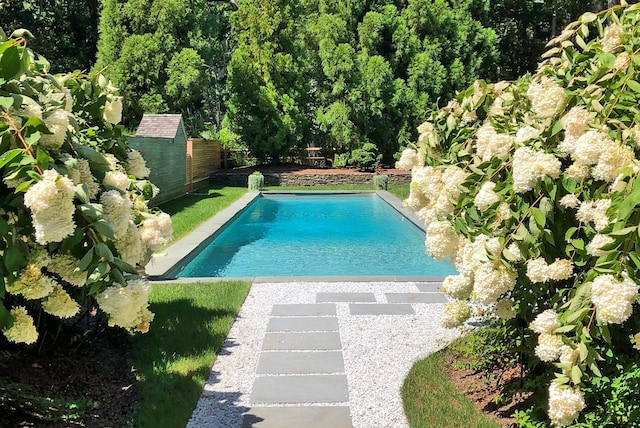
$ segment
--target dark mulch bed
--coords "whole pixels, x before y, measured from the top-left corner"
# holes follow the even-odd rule
[[[136,378],[132,368],[132,347],[127,333],[117,329],[106,329],[77,348],[62,346],[38,352],[36,347],[25,348],[9,346],[6,342],[0,343],[0,427],[126,427],[132,423],[134,407],[137,399],[135,387]],[[47,396],[55,401],[46,400]],[[23,397],[16,400],[17,395]]]

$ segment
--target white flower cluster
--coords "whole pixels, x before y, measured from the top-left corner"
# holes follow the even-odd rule
[[[104,108],[103,116],[104,120],[114,125],[119,123],[122,119],[122,112],[123,106],[121,97],[113,97],[113,99],[106,101]]]
[[[622,36],[624,33],[624,29],[621,25],[617,24],[612,24],[607,27],[604,32],[604,35],[602,39],[602,50],[608,53],[616,51],[621,45],[622,41]]]
[[[79,306],[64,289],[60,285],[56,285],[51,293],[42,303],[42,307],[45,312],[60,318],[69,318],[75,316],[79,311]]]
[[[515,284],[516,276],[515,272],[501,264],[495,266],[493,263],[487,262],[479,265],[473,272],[473,290],[471,298],[479,303],[487,305],[495,302],[502,294],[512,290]]]
[[[419,133],[418,142],[422,145],[430,146],[434,145],[437,141],[437,131],[433,123],[427,121],[421,124],[417,129]]]
[[[561,122],[565,131],[565,139],[558,147],[559,150],[564,153],[569,154],[573,153],[575,146],[575,142],[586,132],[590,125],[595,119],[595,114],[586,110],[583,106],[575,106],[562,118]]]
[[[505,158],[508,156],[514,143],[514,139],[511,135],[497,133],[495,129],[491,123],[488,121],[477,130],[476,137],[476,152],[483,161],[489,161],[494,157]]]
[[[44,118],[44,122],[51,134],[42,134],[38,142],[39,145],[46,149],[59,150],[64,143],[66,137],[67,129],[69,125],[69,113],[63,109],[58,109],[53,111],[50,115]]]
[[[22,295],[25,299],[32,300],[44,298],[49,295],[57,284],[55,281],[42,273],[41,267],[33,263],[30,263],[25,267],[16,280],[12,283],[7,283],[6,290],[10,293],[16,295]]]
[[[482,212],[486,211],[490,206],[500,201],[500,197],[494,190],[497,184],[491,181],[486,181],[481,187],[478,193],[474,199],[474,202],[477,208]]]
[[[146,167],[145,161],[139,151],[135,150],[130,150],[128,153],[128,158],[126,164],[126,169],[128,174],[134,176],[139,179],[148,177],[150,173],[150,169]]]
[[[110,226],[114,233],[116,239],[122,238],[129,228],[129,223],[133,221],[132,214],[132,203],[127,195],[123,196],[116,190],[110,190],[112,191],[104,192],[100,197],[100,202],[103,207],[103,214],[104,218]]]
[[[610,221],[607,212],[611,204],[611,199],[599,199],[592,201],[586,201],[582,202],[577,212],[576,217],[578,220],[584,223],[593,223],[596,231],[601,231],[610,224]]]
[[[562,339],[559,335],[551,334],[541,334],[538,338],[538,344],[535,349],[535,354],[541,361],[546,362],[551,362],[557,360],[560,356],[564,345]]]
[[[468,320],[471,314],[471,308],[466,302],[462,301],[457,301],[448,303],[443,306],[441,322],[442,326],[446,328],[453,328],[461,326],[466,320]]]
[[[560,205],[566,208],[575,208],[579,206],[580,206],[580,201],[578,197],[574,194],[568,194],[563,197],[559,200]]]
[[[529,125],[519,128],[513,141],[517,144],[523,144],[537,137],[541,134],[540,130]]]
[[[540,179],[545,177],[558,178],[561,168],[561,162],[552,154],[532,150],[528,147],[520,147],[515,152],[513,159],[513,179],[514,181],[513,188],[516,193],[523,193],[532,189]]]
[[[85,159],[77,159],[75,167],[70,169],[68,175],[75,185],[86,185],[87,189],[87,196],[91,199],[95,198],[99,191],[99,186],[91,172],[89,162]]]
[[[418,217],[422,220],[426,227],[440,216],[445,216],[452,213],[456,203],[461,194],[460,187],[469,175],[457,166],[448,166],[444,168],[422,167],[413,169],[409,198],[404,202],[408,207],[416,212]]]
[[[150,290],[150,286],[144,280],[137,280],[133,281],[129,281],[126,287],[116,284],[108,288],[95,297],[101,309],[108,314],[108,324],[111,326],[119,326],[128,329],[134,329],[141,332],[147,332],[154,315],[148,309],[148,294]]]
[[[563,427],[572,423],[586,406],[582,394],[579,389],[574,389],[569,387],[565,387],[555,382],[549,386],[549,408],[548,415],[553,425]]]
[[[468,299],[473,289],[473,285],[470,278],[466,276],[462,275],[451,275],[446,277],[442,284],[441,292],[453,298],[458,299]]]
[[[144,261],[146,256],[146,249],[143,245],[140,232],[133,221],[129,221],[128,227],[125,234],[115,241],[115,245],[120,255],[120,258],[127,263],[133,266]]]
[[[510,299],[502,299],[496,303],[494,309],[494,313],[498,318],[506,320],[512,319],[516,316],[516,312]]]
[[[402,153],[400,159],[396,163],[396,168],[402,170],[406,170],[408,171],[421,166],[424,161],[424,159],[421,161],[420,157],[415,149],[407,148]]]
[[[9,311],[13,319],[13,323],[11,327],[3,329],[2,332],[9,341],[16,343],[20,343],[31,344],[37,342],[38,335],[33,318],[28,313],[25,307],[21,306],[18,306]]]
[[[75,187],[72,181],[68,178],[60,175],[54,170],[48,170],[43,172],[43,179],[30,187],[24,195],[24,204],[31,210],[37,243],[44,245],[51,242],[59,242],[74,232],[75,228],[73,217],[75,206],[73,202]]]
[[[59,275],[63,280],[75,286],[81,287],[86,283],[87,277],[87,271],[82,271],[77,267],[79,260],[72,256],[67,254],[60,254],[51,258],[51,261],[45,266],[49,271]]]
[[[566,96],[564,89],[552,79],[547,76],[541,76],[533,81],[530,85],[527,91],[527,95],[531,102],[532,110],[540,117],[544,118],[552,116],[565,104]]]
[[[547,309],[541,313],[530,323],[529,328],[533,331],[539,334],[552,334],[554,330],[561,326],[558,320],[558,315],[556,311],[552,309]]]
[[[534,283],[543,283],[551,281],[559,281],[569,279],[573,274],[574,266],[570,260],[562,259],[556,259],[553,263],[549,264],[542,258],[538,258],[534,259],[530,259],[527,263],[527,269],[526,276]]]
[[[161,213],[160,215],[146,219],[143,224],[139,229],[141,238],[146,247],[153,251],[157,250],[171,241],[173,232],[172,229],[171,219],[169,215],[165,213]]]
[[[586,245],[586,249],[587,253],[595,257],[605,256],[606,252],[602,250],[603,247],[615,241],[614,239],[608,236],[600,234],[596,234],[592,239],[590,243]]]
[[[620,324],[627,320],[631,314],[632,310],[632,306],[638,294],[638,285],[625,274],[621,280],[617,280],[613,275],[606,274],[596,277],[593,281],[591,287],[591,299],[596,309],[596,319],[603,324]]]
[[[458,246],[458,240],[457,235],[451,223],[444,221],[434,221],[428,226],[426,234],[426,249],[428,254],[437,260],[441,260],[454,254]]]

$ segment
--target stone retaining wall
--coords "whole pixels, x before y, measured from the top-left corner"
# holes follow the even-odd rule
[[[299,186],[332,185],[369,184],[373,187],[372,173],[344,174],[306,174],[284,173],[264,173],[265,182],[265,186]],[[246,187],[248,183],[248,174],[216,172],[210,175],[210,183],[216,185],[225,186]],[[388,174],[390,184],[409,184],[411,181],[411,174]]]

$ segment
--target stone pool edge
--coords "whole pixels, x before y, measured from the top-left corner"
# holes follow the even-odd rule
[[[190,233],[164,250],[153,255],[150,261],[144,268],[149,280],[156,282],[208,282],[238,280],[245,280],[259,283],[288,282],[342,282],[346,281],[355,282],[442,282],[445,276],[314,276],[276,277],[272,276],[262,277],[244,277],[234,278],[208,277],[176,278],[172,276],[182,264],[186,262],[212,240],[227,223],[237,216],[262,194],[305,193],[342,193],[346,194],[361,193],[375,193],[388,204],[424,232],[424,226],[414,213],[407,209],[399,198],[387,191],[382,190],[378,191],[279,191],[250,191],[196,228]]]

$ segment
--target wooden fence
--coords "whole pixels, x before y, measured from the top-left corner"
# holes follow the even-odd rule
[[[187,154],[186,158],[187,164],[187,177],[186,190],[189,192],[208,183],[210,173],[221,168],[221,150],[220,141],[199,139],[188,139],[186,150]]]

